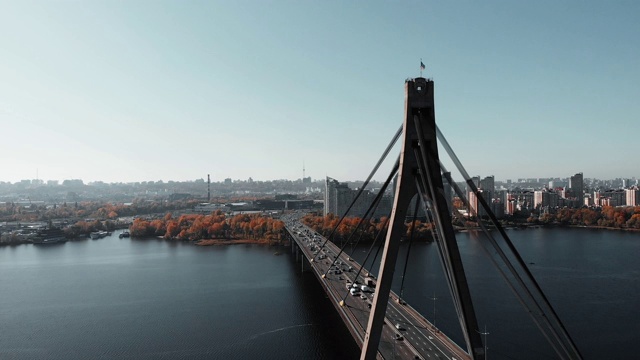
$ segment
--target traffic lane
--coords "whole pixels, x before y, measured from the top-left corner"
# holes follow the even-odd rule
[[[345,272],[343,277],[345,286],[341,287],[340,276],[328,275],[324,277],[332,283],[339,283],[331,285],[338,293],[340,297],[345,299],[345,304],[350,307],[362,329],[363,334],[368,322],[370,311],[366,302],[371,300],[370,295],[366,295],[366,299],[362,299],[358,296],[351,295],[347,289],[346,284],[348,278],[352,283],[356,278],[356,274]],[[381,340],[382,346],[380,350],[383,353],[391,352],[392,356],[394,351],[398,354],[412,357],[417,352],[402,340],[396,340],[394,336],[397,332],[393,325],[386,321],[383,335]],[[325,274],[330,266],[334,263],[331,251],[338,251],[332,243],[327,243],[326,250],[323,252],[329,257],[330,261],[318,261],[318,267]],[[343,259],[345,263],[349,261],[346,255],[342,254],[338,259]],[[359,283],[363,283],[365,280],[358,276]],[[400,341],[402,342],[399,346],[395,343]]]
[[[393,309],[397,321],[401,321],[408,325],[406,329],[411,328],[412,330],[410,337],[411,342],[416,341],[416,351],[420,354],[429,352],[432,355],[438,358],[456,359],[456,352],[454,351],[446,344],[437,337],[431,336],[435,334],[429,332],[428,328],[419,326],[420,321],[417,319],[404,308],[399,308],[390,297],[389,302],[388,309]],[[330,244],[333,245],[334,248],[336,244]]]
[[[395,340],[395,336],[396,332],[394,327],[386,320],[378,350],[381,355],[385,358],[399,357],[408,359],[413,358],[414,350],[410,345],[401,340]],[[345,297],[345,305],[355,317],[360,325],[364,334],[368,323],[370,310],[367,306],[366,300],[362,299],[358,296],[351,295],[346,289],[346,285],[340,281],[330,276],[329,281],[337,283],[335,287],[341,295]]]
[[[438,358],[443,357],[451,359],[451,355],[447,356],[438,346],[434,344],[432,340],[433,338],[429,339],[430,335],[426,335],[421,332],[406,319],[401,312],[397,311],[393,306],[389,310],[389,314],[392,319],[403,326],[407,330],[404,330],[405,335],[417,349],[419,354],[423,356],[430,354]]]
[[[443,356],[448,359],[456,359],[455,354],[450,348],[436,337],[432,336],[433,334],[427,329],[423,327],[417,326],[405,316],[404,312],[398,310],[397,306],[392,303],[388,314],[398,322],[406,325],[405,327],[410,334],[415,337],[415,344],[420,353],[425,353],[423,354],[431,353],[437,357]]]
[[[469,359],[468,355],[454,343],[446,341],[436,334],[426,319],[422,317],[412,308],[408,305],[404,306],[394,303],[392,308],[404,317],[410,318],[410,321],[415,329],[422,334],[427,337],[427,339],[439,344],[439,348],[444,354],[448,354],[453,359]]]
[[[387,315],[384,322],[384,323],[379,346],[379,351],[386,355],[408,359],[414,359],[415,355],[420,353],[412,342],[407,340],[405,336],[395,328],[395,325]],[[363,328],[368,325],[370,310],[366,305],[370,298],[371,294],[366,294],[366,300],[355,296],[352,297],[348,304],[354,303],[358,304],[354,310],[361,312],[358,318],[362,320]],[[396,334],[402,335],[403,339],[398,341],[395,337]]]
[[[395,340],[394,336],[397,332],[394,323],[384,328],[383,337],[386,339],[380,339],[383,346],[382,352],[386,353],[389,349],[384,350],[384,344],[393,344],[392,352],[398,353],[398,349],[404,355],[412,358],[416,353],[430,357],[427,349],[431,350],[431,347],[423,348],[419,342],[422,338],[422,345],[428,346],[426,340],[430,340],[424,334],[418,331],[414,330],[414,325],[404,314],[395,307],[392,301],[389,301],[389,308],[394,309],[396,320],[398,322],[403,320],[410,325],[407,329],[411,328],[407,335],[409,342],[415,342],[414,346],[408,345],[402,340]],[[338,284],[333,285],[334,290],[338,289],[338,296],[345,299],[345,303],[353,310],[360,309],[360,316],[355,316],[364,331],[368,323],[368,319],[370,311],[366,305],[366,300],[358,301],[358,297],[349,295],[345,285],[343,291],[340,285],[339,276],[333,277],[326,276],[325,278],[333,278],[331,282],[337,282]],[[331,265],[335,264],[334,257],[339,251],[338,247],[327,241],[324,252],[328,257],[326,261],[318,262],[318,267],[325,275]],[[352,282],[356,278],[355,274],[349,274],[345,272],[344,279],[349,278]],[[312,246],[314,235],[303,237],[311,243],[306,246]],[[337,259],[343,259],[346,265],[349,261],[344,253]],[[440,357],[436,351],[431,354],[436,357]],[[395,343],[399,341],[403,341],[403,344],[399,346]],[[335,255],[330,253],[335,251]],[[357,279],[362,279],[359,275]],[[366,297],[370,300],[370,296]],[[388,321],[384,323],[388,325]]]
[[[364,336],[370,313],[365,301],[360,298],[361,297],[351,295],[342,281],[333,279],[329,279],[329,282],[334,282],[335,284],[334,288],[345,300],[345,313],[350,314],[352,317],[358,324]],[[379,354],[386,359],[390,359],[394,357],[393,336],[393,332],[387,332],[382,334],[381,340],[378,349]],[[399,354],[398,350],[402,348],[401,346],[396,348],[396,354]],[[405,354],[408,353],[405,349],[399,353]]]

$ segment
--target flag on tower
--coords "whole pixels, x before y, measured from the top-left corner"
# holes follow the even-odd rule
[[[423,62],[422,63],[422,59],[420,63],[420,68],[421,70],[425,70],[425,66]]]

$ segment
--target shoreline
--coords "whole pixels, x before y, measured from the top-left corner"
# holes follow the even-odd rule
[[[632,232],[640,232],[640,229],[632,228],[622,228],[616,227],[596,226],[576,225],[566,224],[567,225],[553,223],[551,224],[537,224],[515,225],[504,226],[503,224],[503,229],[508,230],[523,230],[539,228],[567,228],[578,229],[601,230],[619,231]],[[461,229],[453,229],[457,232],[482,231],[480,227],[471,227],[468,229],[463,228]],[[494,231],[497,229],[492,226],[488,227],[488,231]]]
[[[280,245],[284,245],[284,241],[276,241],[264,239],[236,239],[232,240],[220,239],[204,239],[202,240],[198,240],[192,243],[198,246],[216,246],[231,245],[248,244],[267,245],[271,246],[272,245],[276,246]]]

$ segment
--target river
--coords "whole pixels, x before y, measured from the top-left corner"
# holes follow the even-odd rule
[[[358,350],[314,276],[308,272],[301,274],[299,266],[285,248],[278,257],[274,248],[254,245],[202,247],[165,241],[120,239],[115,235],[99,240],[86,240],[46,246],[22,245],[0,249],[0,359],[357,359]],[[640,339],[640,314],[636,300],[640,294],[640,234],[587,229],[528,229],[509,233],[543,288],[586,359],[635,358],[634,346]],[[472,234],[462,233],[458,238],[481,327],[487,326],[489,359],[536,359],[555,357],[495,270],[490,267]],[[435,294],[436,326],[459,341],[459,332],[434,244],[413,244],[405,283],[404,298],[432,320]],[[403,244],[394,287],[399,292],[401,271],[407,246]],[[360,248],[354,250],[354,258],[365,254]]]

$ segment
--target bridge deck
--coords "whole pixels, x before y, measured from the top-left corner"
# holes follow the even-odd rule
[[[294,219],[290,219],[286,224],[286,229],[308,262],[315,256],[314,251],[318,251],[315,262],[309,262],[313,271],[359,346],[362,347],[364,337],[369,317],[370,309],[368,305],[372,302],[373,293],[361,292],[357,295],[350,295],[347,286],[347,281],[353,283],[360,265],[344,253],[340,255],[338,268],[341,272],[337,274],[327,272],[340,250],[336,245],[328,241],[322,250],[319,246],[326,240],[320,235]],[[378,358],[385,359],[448,359],[455,360],[470,359],[469,355],[445,335],[434,329],[432,325],[414,309],[407,304],[399,304],[397,295],[392,292],[390,297],[381,339],[378,350]],[[360,274],[357,281],[360,285],[365,284],[364,274]],[[396,333],[402,335],[403,340],[395,340]],[[341,299],[345,299],[344,307],[340,305]],[[400,326],[400,330],[396,328],[396,324]],[[360,298],[363,293],[366,298]],[[322,274],[327,274],[323,279]],[[353,270],[349,271],[350,266]]]

